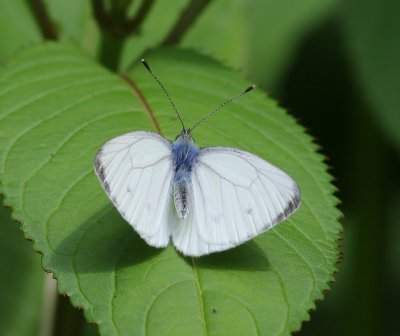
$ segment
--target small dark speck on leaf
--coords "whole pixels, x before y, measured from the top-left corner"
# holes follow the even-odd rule
[[[217,311],[214,307],[212,310],[212,313],[215,315],[217,315],[218,312]]]

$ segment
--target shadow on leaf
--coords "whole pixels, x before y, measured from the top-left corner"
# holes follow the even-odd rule
[[[108,207],[81,224],[79,227],[72,231],[68,235],[56,248],[58,254],[53,254],[52,259],[52,263],[57,263],[58,267],[61,271],[67,271],[83,273],[91,273],[113,271],[117,268],[122,268],[142,263],[158,255],[162,250],[150,247],[120,216],[117,210],[108,206]],[[71,254],[67,257],[75,264],[74,270],[65,263],[61,263],[59,259],[66,259],[64,253]],[[124,258],[125,253],[131,255],[131,258]],[[65,264],[64,270],[61,266]]]
[[[196,259],[195,261],[199,268],[212,269],[239,270],[250,271],[266,271],[270,269],[270,264],[264,251],[259,247],[255,241],[251,241],[232,249],[222,252],[213,254]]]
[[[68,272],[91,273],[113,271],[138,265],[156,257],[165,250],[149,246],[122,218],[114,208],[107,207],[72,231],[56,248],[58,254],[53,254],[52,263],[58,265],[60,271]],[[256,242],[251,241],[247,243],[230,250],[194,259],[195,264],[198,268],[255,271],[268,270],[270,266],[264,251],[259,248]],[[176,252],[176,257],[181,258],[192,266],[192,259]],[[66,254],[70,255],[66,259],[72,259],[73,267],[65,262]]]

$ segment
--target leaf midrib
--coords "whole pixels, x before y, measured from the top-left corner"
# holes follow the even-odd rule
[[[197,295],[199,302],[199,306],[202,319],[202,323],[204,332],[204,335],[208,335],[207,323],[206,322],[204,305],[203,298],[203,291],[200,282],[200,280],[196,265],[195,266],[195,261],[193,257],[191,257],[191,264],[193,272],[194,282],[195,282]]]

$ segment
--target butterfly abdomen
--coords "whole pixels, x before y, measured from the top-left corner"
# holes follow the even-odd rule
[[[196,163],[199,152],[199,148],[195,144],[189,134],[188,137],[180,137],[172,144],[172,151],[174,174],[172,184],[174,202],[176,211],[179,219],[185,219],[190,211],[192,192],[192,182],[191,178],[192,170]]]
[[[191,182],[187,181],[187,179],[183,179],[173,183],[173,193],[175,208],[179,219],[185,219],[189,212],[191,202],[190,202],[192,191],[192,187]]]

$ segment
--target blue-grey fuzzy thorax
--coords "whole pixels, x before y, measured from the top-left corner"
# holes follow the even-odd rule
[[[186,218],[189,211],[192,186],[191,174],[197,160],[200,150],[196,145],[193,139],[187,131],[183,131],[172,145],[172,154],[174,174],[172,183],[173,189],[175,207],[179,218],[182,219]]]
[[[174,172],[174,181],[178,181],[183,178],[184,178],[191,173],[192,169],[197,161],[198,155],[200,150],[199,149],[194,142],[190,142],[179,138],[172,144],[172,153]]]

